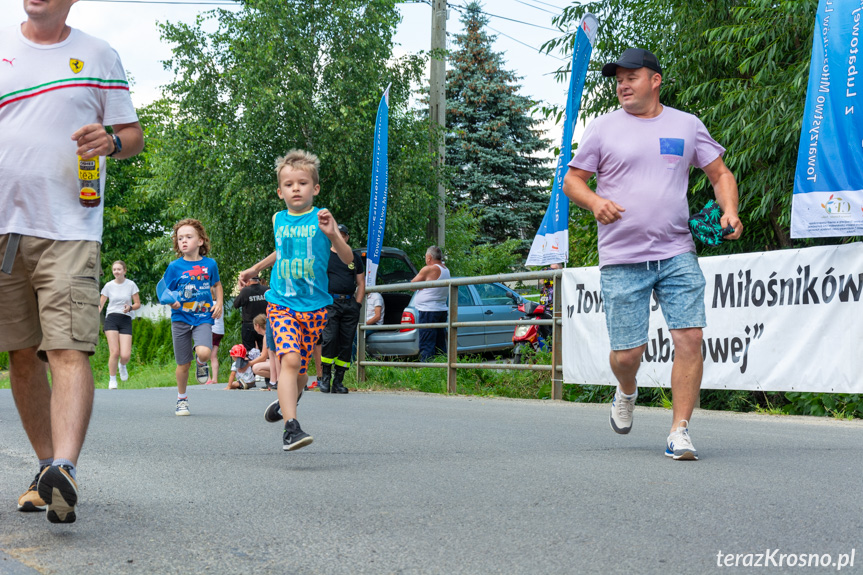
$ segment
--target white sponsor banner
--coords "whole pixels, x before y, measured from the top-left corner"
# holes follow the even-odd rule
[[[863,243],[854,244],[703,258],[699,259],[706,281],[705,301],[707,320],[702,347],[704,354],[703,389],[863,393]],[[601,296],[599,267],[565,269],[562,283],[563,353],[564,383],[616,385],[608,363],[610,348]],[[669,386],[674,348],[672,338],[657,303],[652,299],[647,345],[638,374],[639,386]]]

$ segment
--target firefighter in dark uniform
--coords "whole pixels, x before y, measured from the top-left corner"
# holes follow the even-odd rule
[[[354,260],[350,265],[346,265],[337,257],[330,257],[328,267],[329,292],[334,301],[327,309],[327,323],[322,336],[322,372],[318,382],[319,390],[324,393],[348,393],[348,389],[343,384],[344,373],[349,369],[351,362],[352,347],[360,316],[361,303],[365,295],[364,265],[361,257],[355,253]],[[347,227],[339,224],[338,228],[344,240],[348,243],[349,237]]]

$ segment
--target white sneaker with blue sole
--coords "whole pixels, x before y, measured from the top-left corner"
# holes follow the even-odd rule
[[[665,455],[676,460],[698,460],[698,455],[689,435],[688,426],[688,421],[682,420],[678,425],[677,429],[671,432],[667,439]]]

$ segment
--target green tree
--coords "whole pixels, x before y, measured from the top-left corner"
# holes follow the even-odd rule
[[[165,64],[176,76],[166,89],[174,124],[151,159],[154,177],[147,190],[186,217],[199,217],[208,229],[227,290],[237,272],[273,250],[271,214],[286,207],[276,194],[275,158],[296,147],[316,153],[321,161],[321,192],[315,204],[330,209],[338,221],[347,225],[358,246],[366,237],[374,122],[381,91],[390,83],[390,196],[386,242],[395,246],[422,242],[423,234],[413,223],[426,216],[431,200],[428,183],[431,179],[427,124],[406,104],[423,70],[423,58],[414,56],[392,61],[392,36],[399,19],[395,0],[324,2],[317,0],[270,1],[247,0],[240,11],[215,10],[202,15],[194,25],[163,24],[162,38],[174,44],[173,57]]]
[[[450,55],[451,69],[447,70],[446,161],[449,171],[449,202],[454,209],[464,208],[476,214],[480,221],[478,243],[499,243],[511,238],[519,239],[518,249],[528,249],[547,207],[549,195],[548,189],[553,173],[549,159],[536,155],[551,148],[549,142],[541,138],[536,127],[539,122],[529,114],[534,102],[518,93],[518,76],[505,69],[502,55],[491,50],[494,37],[484,32],[488,19],[482,14],[480,4],[473,2],[467,6],[462,19],[465,32],[456,36],[456,50]]]
[[[602,63],[616,60],[625,48],[635,46],[649,49],[658,55],[664,71],[661,99],[663,103],[699,116],[715,139],[728,149],[723,159],[737,178],[740,191],[740,215],[746,229],[741,240],[710,249],[710,253],[759,251],[849,240],[835,239],[792,241],[789,236],[791,196],[806,90],[817,0],[716,0],[711,2],[680,0],[608,0],[568,6],[555,22],[562,28],[573,27],[587,11],[600,17],[599,32],[586,85],[581,117],[590,118],[618,107],[613,80],[602,78],[599,72]],[[701,171],[692,171],[690,205],[693,211],[700,209],[713,192]],[[571,53],[572,33],[546,43],[545,49]],[[569,72],[564,68],[558,72],[562,80]]]
[[[128,277],[138,285],[142,302],[154,299],[156,285],[164,270],[164,259],[161,251],[153,251],[152,246],[165,243],[166,235],[170,234],[174,221],[169,207],[159,198],[147,193],[146,189],[153,176],[150,158],[159,145],[161,134],[167,125],[170,111],[164,101],[158,101],[137,110],[140,123],[144,129],[145,147],[142,153],[125,160],[109,160],[107,165],[102,252],[103,283],[112,280],[111,269],[113,261],[122,260],[127,264]]]

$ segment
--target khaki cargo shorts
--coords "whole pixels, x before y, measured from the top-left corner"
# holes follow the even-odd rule
[[[98,342],[99,326],[99,304],[100,243],[93,241],[59,241],[22,235],[11,274],[0,273],[0,351],[11,351],[37,346],[40,359],[47,360],[46,352],[53,350],[78,350],[92,355]],[[9,235],[0,235],[0,260],[5,252]]]

